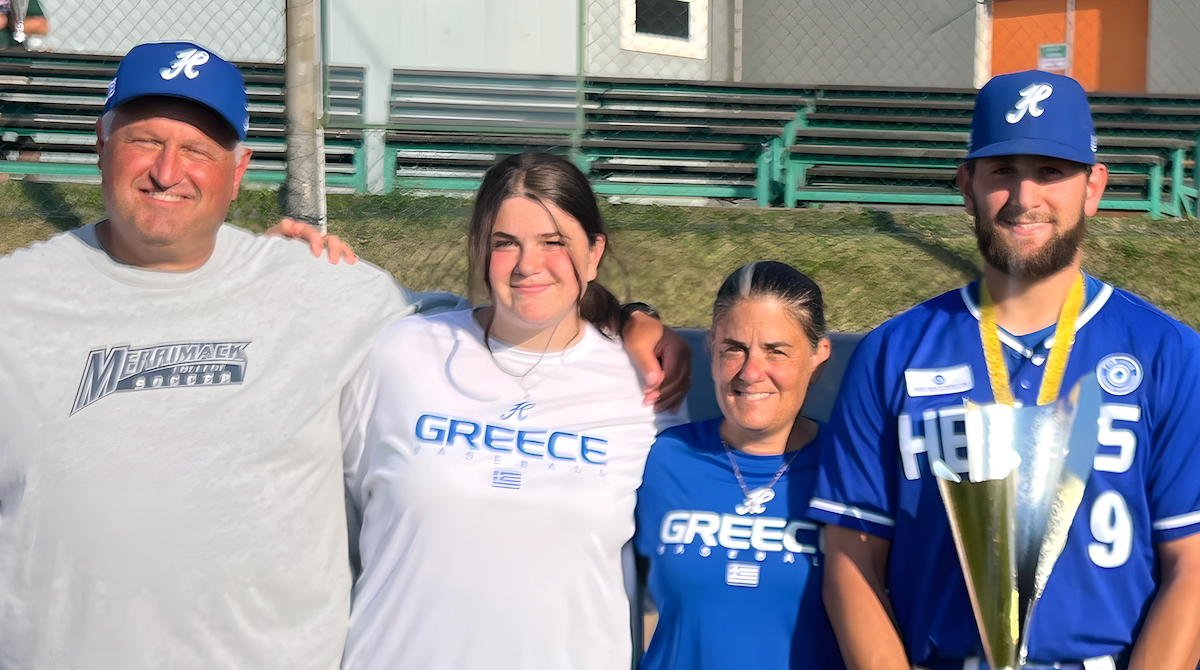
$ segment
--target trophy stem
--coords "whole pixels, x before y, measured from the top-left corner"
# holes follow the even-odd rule
[[[951,525],[973,610],[989,665],[997,670],[1019,667],[1018,652],[1021,626],[1014,523],[1015,485],[1013,478],[975,482],[964,481],[957,484],[939,477],[938,484]],[[963,532],[964,527],[973,531]]]

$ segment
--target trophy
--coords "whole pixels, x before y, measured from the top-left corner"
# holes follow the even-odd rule
[[[966,425],[968,474],[965,478],[951,470],[943,460],[936,458],[932,466],[946,510],[987,659],[993,670],[1017,669],[1025,665],[1030,617],[1062,549],[1091,472],[1098,443],[1098,425],[1101,394],[1094,372],[1081,379],[1066,396],[1052,404],[1025,407],[967,402]]]

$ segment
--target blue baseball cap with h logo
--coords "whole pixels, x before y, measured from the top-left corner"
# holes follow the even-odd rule
[[[208,107],[229,123],[240,141],[245,139],[249,124],[246,94],[243,77],[236,67],[211,51],[191,42],[156,42],[138,45],[129,51],[119,64],[115,78],[110,83],[104,109],[107,112],[133,99],[148,96],[165,96],[187,99]]]
[[[1095,164],[1096,137],[1086,94],[1081,85],[1070,77],[1036,70],[994,76],[981,88],[976,97],[966,160],[990,156],[1026,154],[1054,157],[1087,164]]]

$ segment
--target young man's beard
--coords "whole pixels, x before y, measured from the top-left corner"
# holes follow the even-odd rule
[[[1081,208],[1076,225],[1065,230],[1058,229],[1058,221],[1051,221],[1057,230],[1039,249],[1028,255],[1024,255],[1009,245],[997,232],[997,227],[1003,225],[994,221],[990,224],[983,223],[977,211],[973,212],[977,244],[982,255],[989,265],[1011,277],[1026,281],[1038,281],[1049,277],[1073,263],[1086,235],[1085,216]],[[1006,212],[1006,208],[997,213],[997,219],[1018,220],[1020,212]]]

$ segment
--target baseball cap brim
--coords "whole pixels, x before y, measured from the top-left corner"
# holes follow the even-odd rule
[[[236,125],[234,121],[219,109],[215,107],[207,100],[194,96],[170,92],[153,91],[141,93],[134,93],[113,101],[112,108],[118,107],[134,100],[150,97],[176,98],[192,102],[209,110],[228,127],[235,137],[240,141],[245,141],[246,133]]]
[[[964,160],[986,157],[1008,155],[1031,155],[1044,156],[1063,159],[1085,164],[1094,165],[1096,161],[1094,152],[1082,151],[1077,148],[1056,141],[1040,138],[1019,138],[989,144],[975,151],[968,153]]]

